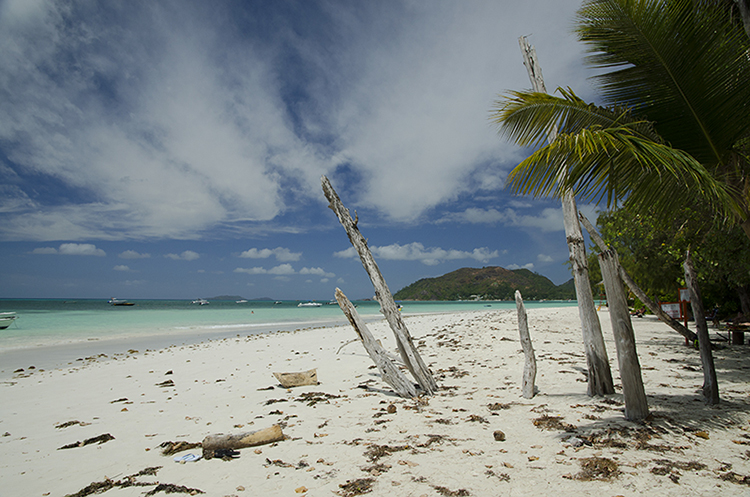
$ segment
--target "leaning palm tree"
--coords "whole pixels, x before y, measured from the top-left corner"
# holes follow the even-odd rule
[[[559,195],[571,188],[579,198],[616,204],[621,201],[630,208],[667,214],[686,202],[698,199],[711,205],[718,219],[738,221],[750,238],[750,40],[740,24],[729,21],[725,11],[691,0],[587,0],[577,14],[577,34],[589,47],[588,63],[605,71],[597,76],[605,106],[586,104],[570,90],[560,90],[560,97],[531,92],[513,92],[497,103],[493,114],[501,132],[523,146],[542,146],[512,171],[507,184],[517,193],[539,195]],[[546,130],[556,124],[560,132],[556,141],[542,147]]]

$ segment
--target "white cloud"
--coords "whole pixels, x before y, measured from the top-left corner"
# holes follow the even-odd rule
[[[335,277],[334,273],[327,272],[322,268],[318,267],[312,268],[303,267],[299,272],[299,274],[308,274],[322,276],[329,278]]]
[[[57,254],[58,252],[56,248],[52,247],[43,247],[39,248],[36,248],[30,253],[35,254]]]
[[[13,0],[0,3],[0,65],[3,69],[0,92],[8,96],[0,110],[0,141],[14,146],[3,149],[14,166],[85,193],[64,206],[19,193],[3,203],[10,211],[0,226],[0,238],[11,240],[65,240],[144,238],[196,239],[215,226],[230,229],[256,222],[270,221],[309,202],[320,202],[319,176],[346,165],[363,179],[357,203],[375,208],[393,219],[411,221],[462,194],[499,188],[509,167],[522,158],[520,149],[498,137],[487,119],[497,93],[529,86],[517,44],[517,35],[531,32],[550,88],[569,85],[585,94],[589,86],[581,66],[581,48],[570,31],[570,22],[581,0],[518,2],[476,1],[468,9],[460,2],[394,2],[393,8],[381,9],[364,2],[321,4],[321,17],[330,16],[325,42],[300,34],[284,16],[273,13],[273,37],[262,38],[224,28],[230,3],[208,8],[203,2],[136,4],[121,16],[104,9],[76,8],[74,19],[61,3]],[[305,60],[304,77],[280,62],[289,59]],[[283,89],[305,97],[289,103]],[[280,58],[279,51],[298,51]]]
[[[128,259],[135,259],[150,258],[150,254],[146,253],[138,253],[137,251],[131,250],[128,250],[124,251],[118,255],[119,258]]]
[[[239,267],[234,270],[235,273],[244,273],[253,275],[260,274],[266,274],[269,272],[264,268],[260,267],[246,268],[239,268]]]
[[[119,271],[128,272],[132,270],[126,265],[117,265],[112,268],[116,271]]]
[[[451,249],[447,250],[440,248],[431,247],[426,249],[422,243],[414,242],[406,245],[394,244],[383,246],[371,246],[370,250],[375,257],[387,260],[416,260],[421,262],[426,265],[436,265],[447,260],[473,259],[479,262],[485,263],[494,258],[498,257],[499,253],[497,250],[491,251],[486,247],[476,248],[470,252]],[[333,256],[343,258],[353,258],[357,257],[357,251],[351,247],[343,251],[335,252]]]
[[[52,247],[37,248],[32,251],[33,254],[53,254],[70,255],[93,256],[101,257],[106,256],[106,252],[102,249],[98,249],[95,245],[91,244],[63,243],[56,249]]]
[[[190,261],[198,259],[200,256],[198,253],[190,250],[186,250],[179,254],[169,253],[164,256],[173,260],[181,260]]]
[[[563,231],[564,227],[561,208],[544,208],[537,214],[521,214],[515,209],[507,208],[501,211],[493,208],[484,209],[476,208],[469,208],[462,212],[454,213],[444,216],[441,222],[466,222],[474,224],[501,224],[506,226],[510,226],[532,228],[536,228],[546,232]]]
[[[239,257],[244,258],[254,258],[252,259],[268,258],[274,255],[279,262],[291,262],[298,261],[303,253],[293,253],[288,248],[278,247],[274,249],[262,249],[252,248],[245,251],[240,254]]]
[[[512,270],[519,269],[524,269],[533,270],[535,264],[531,263],[527,263],[526,265],[520,266],[516,264],[512,264],[508,265],[506,269]]]
[[[554,259],[550,256],[545,254],[538,254],[537,259],[540,263],[544,263],[553,262]]]

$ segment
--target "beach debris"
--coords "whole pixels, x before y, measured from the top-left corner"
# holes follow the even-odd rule
[[[165,388],[171,387],[175,387],[174,381],[171,378],[160,383],[154,384],[158,387]]]
[[[305,402],[309,408],[320,402],[330,403],[330,400],[340,398],[340,396],[332,394],[321,392],[307,392],[302,394],[295,400],[299,402]]]
[[[201,455],[190,453],[179,456],[177,456],[172,460],[179,463],[184,464],[188,462],[193,462],[197,461],[201,459]]]
[[[353,305],[340,289],[336,287],[335,297],[342,311],[349,321],[370,357],[374,362],[382,378],[400,397],[413,398],[417,396],[417,391],[413,382],[404,375],[381,344],[373,337],[366,324],[361,318]]]
[[[533,398],[535,393],[535,380],[537,368],[535,355],[528,328],[528,319],[523,300],[520,291],[515,290],[515,299],[517,310],[520,339],[525,358],[524,368],[522,380],[522,396],[528,399]]]
[[[501,481],[510,481],[510,476],[506,473],[495,473],[492,469],[488,469],[485,473],[488,477],[493,476],[497,478]]]
[[[158,470],[162,468],[160,465],[156,467],[148,467],[134,474],[126,476],[119,480],[114,480],[105,477],[104,481],[94,482],[73,494],[68,494],[64,497],[85,497],[95,494],[100,494],[117,487],[121,488],[137,486],[141,487],[152,486],[156,486],[153,490],[144,495],[154,495],[158,492],[173,493],[179,492],[194,495],[205,493],[199,489],[184,487],[180,487],[170,484],[161,484],[157,482],[142,482],[137,479],[143,476],[156,476]]]
[[[87,439],[83,441],[79,441],[59,447],[57,450],[76,448],[96,443],[100,445],[116,438],[111,435],[112,434],[107,433],[98,436]]]
[[[216,434],[205,437],[201,444],[203,451],[203,458],[209,460],[215,457],[219,457],[216,451],[225,450],[233,450],[267,444],[284,440],[284,435],[280,426],[276,424],[268,428],[234,435]]]
[[[305,493],[309,490],[304,486],[302,486],[295,489],[295,493]]]
[[[488,404],[488,409],[491,411],[510,409],[513,403],[491,403],[493,404]]]
[[[504,441],[506,440],[506,436],[504,432],[500,430],[496,430],[493,432],[493,436],[496,442],[497,441]]]
[[[306,371],[300,372],[284,373],[274,372],[273,374],[279,382],[283,388],[290,388],[298,386],[313,385],[318,385],[317,373],[317,369],[311,369]]]
[[[339,486],[342,490],[337,494],[343,497],[351,497],[368,493],[372,491],[372,486],[375,481],[375,478],[360,478],[353,481],[349,480],[344,484],[339,484]]]
[[[63,429],[74,425],[87,426],[91,424],[91,423],[82,422],[77,420],[72,420],[66,422],[55,425],[56,430],[57,429]]]
[[[564,474],[564,478],[579,480],[583,481],[600,480],[605,481],[618,477],[620,473],[618,463],[611,459],[603,457],[593,456],[595,457],[584,458],[579,461],[582,469],[578,474],[573,476]]]
[[[411,449],[410,445],[395,446],[372,444],[367,449],[364,454],[367,459],[373,463],[377,461],[381,458],[392,454],[392,453]]]
[[[166,456],[170,456],[182,451],[189,450],[201,447],[201,442],[194,443],[183,441],[171,442],[173,441],[165,441],[158,446],[162,449],[161,451],[162,455]]]
[[[358,219],[352,219],[349,210],[345,207],[326,176],[321,176],[321,182],[322,188],[331,208],[344,228],[352,245],[357,251],[364,268],[368,274],[373,285],[376,299],[380,304],[381,310],[394,333],[401,357],[405,365],[424,392],[429,395],[434,394],[438,388],[435,380],[418,352],[385,280],[367,244],[366,240],[358,229]]]
[[[546,414],[533,420],[532,421],[535,426],[541,429],[551,431],[555,430],[571,432],[575,431],[578,428],[572,424],[564,423],[561,416],[550,416]]]
[[[111,404],[121,402],[128,402],[128,398],[123,397],[112,401],[110,401]]]
[[[466,497],[472,495],[469,491],[465,489],[461,489],[453,491],[443,486],[433,485],[432,487],[441,495],[448,497]]]

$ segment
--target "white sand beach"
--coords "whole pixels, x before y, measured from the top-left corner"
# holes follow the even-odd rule
[[[436,395],[413,400],[399,398],[382,382],[360,342],[341,346],[356,336],[350,326],[323,328],[211,341],[199,344],[78,361],[65,368],[44,371],[27,368],[0,384],[0,494],[9,496],[86,495],[86,488],[114,496],[162,495],[171,488],[214,496],[287,495],[329,496],[338,495],[460,496],[591,495],[737,496],[750,494],[750,356],[748,346],[726,346],[714,350],[722,405],[706,408],[701,399],[702,374],[698,352],[685,346],[683,338],[651,316],[633,321],[652,418],[641,425],[623,420],[622,395],[594,398],[586,396],[585,367],[577,307],[529,309],[529,326],[538,362],[537,395],[531,400],[520,396],[523,361],[515,311],[492,311],[407,317],[406,323],[441,388]],[[199,447],[164,457],[159,444],[168,441],[199,442],[209,434],[246,432],[280,424],[286,440],[240,450],[237,458],[175,463],[174,457],[202,453]],[[317,367],[319,385],[282,389],[271,373],[308,370]],[[615,383],[619,383],[616,354],[606,310],[600,313]],[[392,352],[396,342],[385,321],[369,325],[375,336]],[[59,447],[105,435],[96,443],[65,449]]]

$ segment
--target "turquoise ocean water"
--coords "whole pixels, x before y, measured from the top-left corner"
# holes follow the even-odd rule
[[[175,336],[202,334],[207,337],[254,333],[299,327],[313,327],[347,322],[338,306],[325,303],[319,307],[298,307],[299,301],[285,301],[278,303],[267,301],[252,301],[241,303],[230,301],[211,301],[207,306],[180,300],[131,300],[135,305],[126,307],[109,305],[107,300],[0,299],[0,312],[15,311],[19,317],[7,330],[0,330],[0,349],[13,349],[38,346],[48,346],[95,340],[139,338],[152,335]],[[403,315],[483,310],[515,309],[515,302],[461,302],[401,302]],[[364,318],[375,319],[380,318],[379,305],[373,301],[355,301],[358,311]],[[576,302],[547,301],[526,303],[527,307],[554,307],[576,305]]]
[[[82,356],[126,351],[130,348],[153,349],[235,336],[346,324],[346,320],[338,306],[325,302],[319,307],[298,307],[299,301],[252,301],[241,303],[233,301],[212,301],[207,305],[200,305],[181,300],[132,300],[133,306],[111,306],[106,299],[59,300],[55,299],[0,299],[0,312],[15,311],[19,317],[9,328],[0,331],[0,370],[6,373],[16,367],[26,367],[30,364],[45,364],[49,367]],[[515,310],[515,302],[462,302],[402,302],[402,315],[501,310]],[[358,313],[367,321],[383,319],[375,301],[356,301]],[[527,308],[573,306],[577,303],[556,301],[537,302],[526,302]]]

